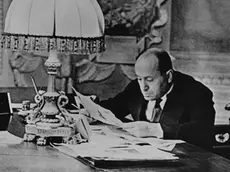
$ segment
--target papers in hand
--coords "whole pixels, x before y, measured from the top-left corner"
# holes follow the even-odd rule
[[[72,87],[77,97],[81,103],[88,112],[90,116],[91,117],[97,120],[102,122],[103,123],[112,125],[123,128],[123,122],[121,121],[117,118],[115,116],[110,110],[106,109],[95,103],[89,98],[91,97],[85,96],[83,95],[78,92]]]

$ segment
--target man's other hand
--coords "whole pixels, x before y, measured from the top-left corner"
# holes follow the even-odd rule
[[[142,121],[136,121],[134,122],[125,123],[124,125],[124,129],[132,135],[138,137],[152,137],[163,138],[163,131],[161,127],[160,123],[153,123]]]

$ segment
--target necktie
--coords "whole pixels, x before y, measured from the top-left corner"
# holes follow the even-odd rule
[[[151,122],[158,123],[160,120],[162,112],[162,107],[161,109],[160,102],[163,100],[161,99],[157,99],[155,105],[153,109],[153,112]]]

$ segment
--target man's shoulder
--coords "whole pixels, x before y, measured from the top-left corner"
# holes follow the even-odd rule
[[[175,71],[175,84],[179,89],[184,90],[187,94],[191,93],[192,94],[196,93],[198,94],[202,93],[203,94],[212,94],[212,92],[209,88],[199,81],[195,79],[195,78],[190,75],[177,71]]]
[[[190,75],[183,73],[179,71],[174,71],[174,78],[176,83],[181,82],[186,84],[187,83],[195,82],[195,79]]]
[[[133,89],[139,89],[139,85],[137,79],[133,79],[135,80],[131,80],[129,83],[126,87],[126,88]]]

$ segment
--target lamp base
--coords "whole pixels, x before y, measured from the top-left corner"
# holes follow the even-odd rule
[[[46,68],[47,66],[48,78],[48,82],[47,91],[38,90],[34,80],[32,79],[36,93],[35,97],[36,107],[31,110],[21,112],[20,115],[24,115],[26,123],[25,130],[25,134],[24,141],[32,141],[36,140],[38,145],[46,145],[51,139],[56,138],[61,139],[65,143],[75,144],[80,143],[85,141],[77,131],[76,121],[76,117],[69,113],[65,108],[65,105],[69,102],[68,98],[63,91],[58,92],[55,88],[55,78],[58,73],[58,69],[61,65],[61,64],[58,58],[57,52],[54,50],[49,52],[49,56],[45,63]]]
[[[77,131],[76,127],[77,127],[76,123],[79,121],[78,114],[70,114],[64,107],[68,101],[67,95],[65,96],[64,92],[53,92],[56,94],[51,94],[51,93],[39,90],[37,95],[35,96],[36,106],[31,109],[23,109],[17,113],[18,115],[23,116],[26,123],[25,128],[24,140],[27,141],[35,142],[39,145],[46,145],[52,142],[58,142],[70,144],[76,144],[89,141],[84,139],[81,134]]]
[[[34,141],[39,145],[45,145],[49,144],[50,140],[55,140],[59,142],[65,142],[65,140],[69,140],[74,137],[75,132],[73,128],[69,127],[63,127],[51,128],[43,126],[39,124],[26,124],[25,129],[24,141]]]

